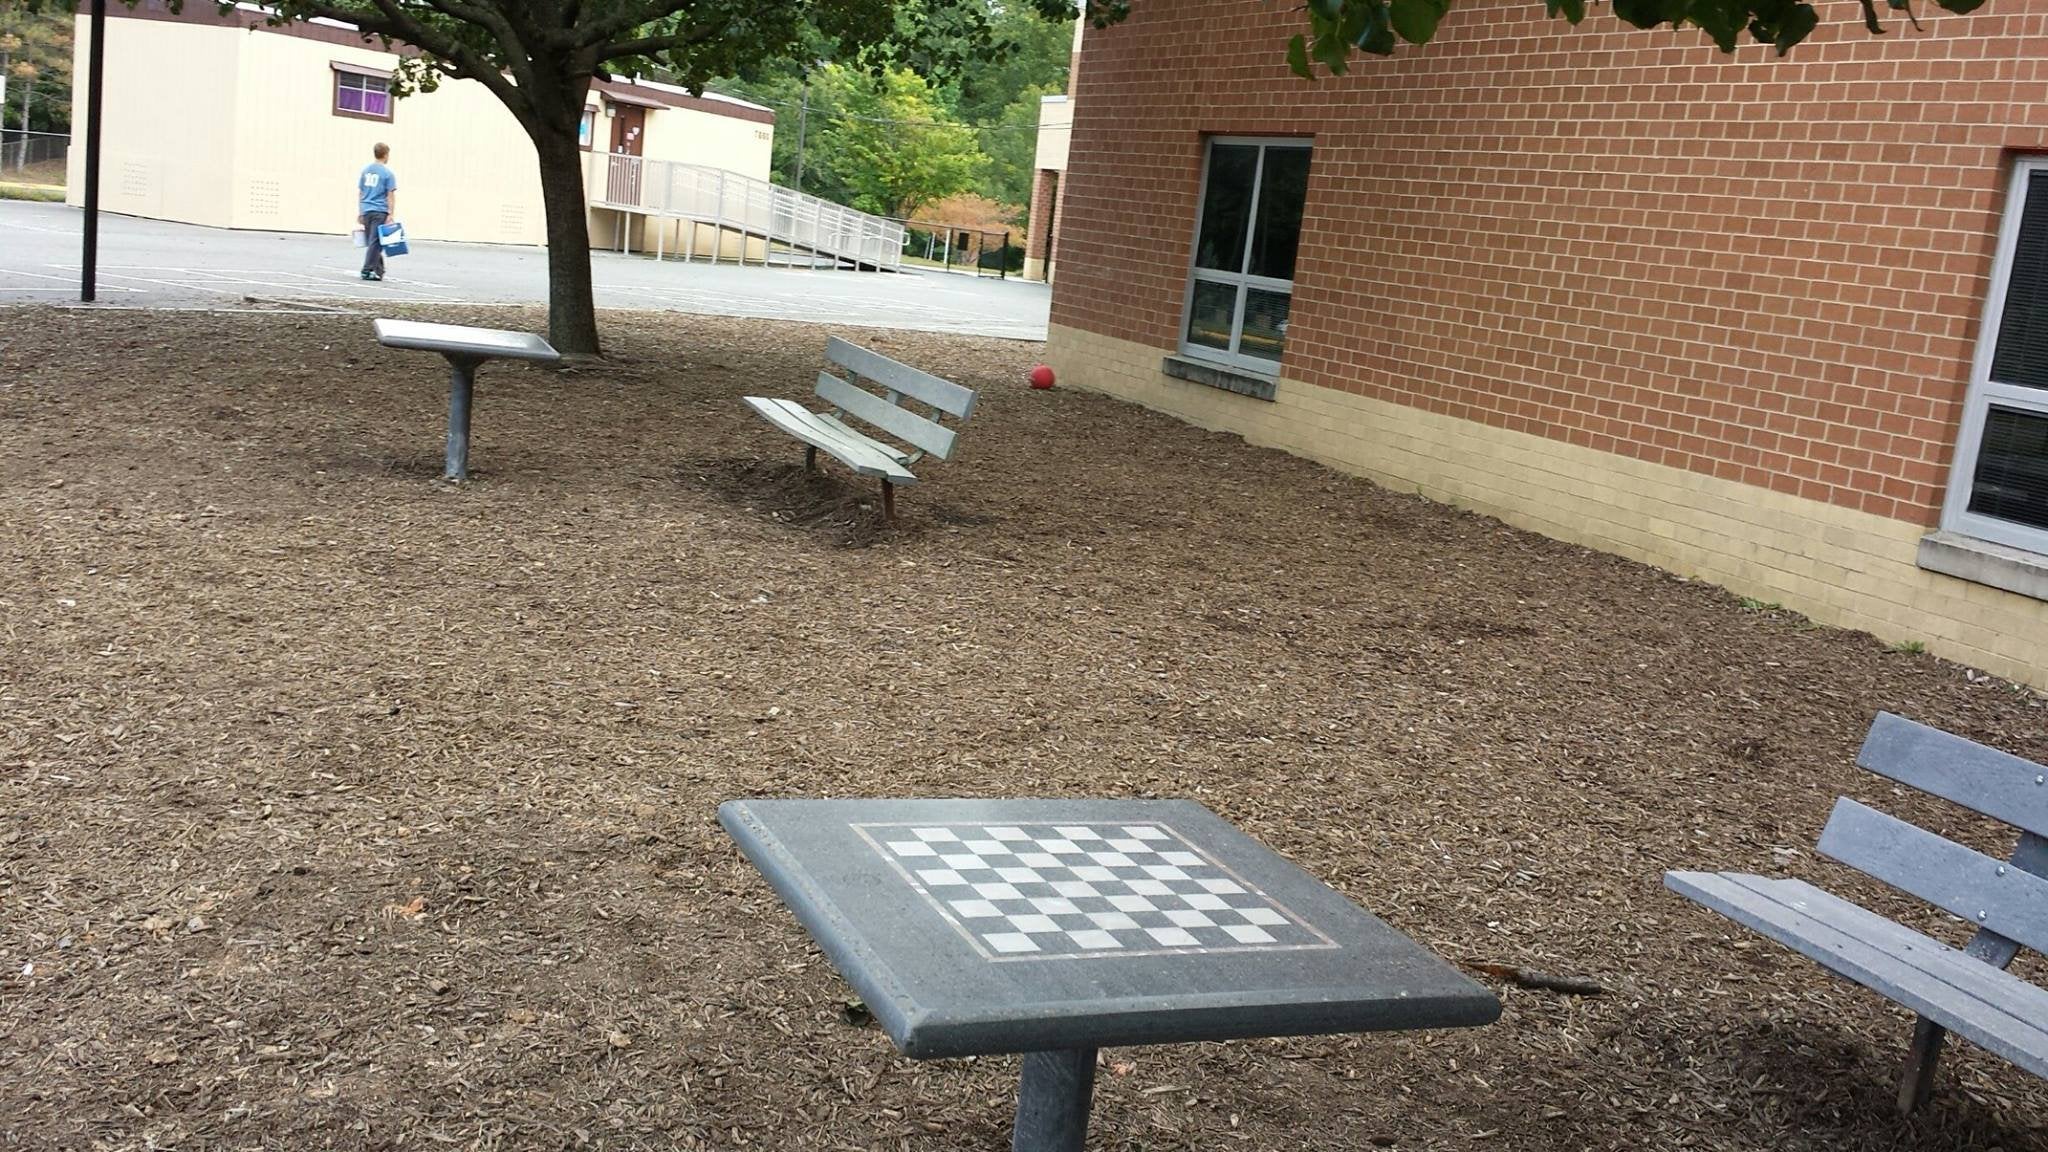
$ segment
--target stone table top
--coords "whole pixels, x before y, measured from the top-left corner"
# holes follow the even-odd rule
[[[545,339],[533,334],[466,326],[380,318],[373,325],[379,342],[390,347],[437,352],[444,355],[480,359],[505,358],[556,362],[561,356]]]
[[[905,1055],[923,1058],[1338,1032],[1472,1026],[1493,1022],[1501,1009],[1493,995],[1424,948],[1195,802],[1142,800],[769,800],[729,801],[719,819],[855,989]]]

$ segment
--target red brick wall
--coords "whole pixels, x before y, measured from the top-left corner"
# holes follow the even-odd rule
[[[1043,261],[1049,258],[1054,239],[1054,208],[1061,172],[1041,168],[1035,172],[1027,225],[1026,258]]]
[[[1314,135],[1315,153],[1283,376],[1925,524],[1936,518],[1987,281],[2010,155],[2048,149],[2048,0],[1995,0],[1968,18],[1923,11],[1924,33],[1894,19],[1889,36],[1867,36],[1854,3],[1823,3],[1824,25],[1785,61],[1756,46],[1723,58],[1696,33],[1636,32],[1600,15],[1576,29],[1544,18],[1542,0],[1461,0],[1433,43],[1310,85],[1287,73],[1282,55],[1301,13],[1263,0],[1140,0],[1126,24],[1087,34],[1076,89],[1076,121],[1064,199],[1053,323],[1172,349],[1178,336],[1203,134]]]

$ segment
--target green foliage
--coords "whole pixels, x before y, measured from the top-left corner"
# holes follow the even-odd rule
[[[814,35],[792,55],[754,62],[737,75],[713,82],[714,89],[771,106],[778,114],[772,171],[777,182],[795,185],[800,136],[803,150],[801,190],[841,202],[851,202],[859,193],[847,183],[855,168],[835,152],[840,142],[861,132],[831,132],[849,117],[847,76],[863,71],[907,67],[929,77],[928,91],[942,111],[928,122],[970,125],[978,148],[989,159],[971,191],[1009,207],[1013,219],[1021,219],[1032,185],[1040,97],[1065,91],[1072,47],[1072,17],[1049,21],[1027,6],[985,4],[978,15],[943,18],[927,2],[900,8],[896,30],[887,44],[849,57],[823,35]],[[844,55],[836,73],[820,62]],[[985,41],[976,39],[962,28],[985,28]]]
[[[1047,84],[1024,88],[1000,114],[993,126],[980,133],[982,149],[990,161],[986,175],[981,183],[980,194],[1012,209],[1008,216],[1019,225],[1028,209],[1035,173],[1035,161],[1041,97],[1062,93],[1064,85]]]
[[[814,74],[813,91],[830,91],[840,114],[819,133],[820,156],[827,159],[828,175],[851,192],[850,203],[856,208],[885,216],[908,217],[925,204],[973,189],[988,169],[989,159],[980,151],[974,131],[952,119],[925,79],[906,68],[891,69],[876,80],[832,64]]]
[[[62,133],[69,130],[71,77],[72,21],[67,11],[39,8],[32,10],[24,0],[0,0],[0,57],[5,57],[7,77],[6,109],[0,109],[0,125],[10,129],[22,128],[22,110],[26,96],[29,115],[28,126],[31,131]]]
[[[992,18],[989,44],[975,61],[975,66],[962,72],[950,105],[954,114],[965,123],[982,124],[997,123],[1028,88],[1055,93],[1065,92],[1073,44],[1073,18],[1048,20],[1027,8],[1012,6],[1001,8]]]
[[[1314,78],[1318,64],[1334,76],[1346,73],[1354,50],[1374,55],[1392,55],[1400,41],[1419,45],[1428,43],[1451,8],[1451,0],[1306,0],[1307,31],[1291,39],[1286,55],[1291,70],[1305,78]],[[1808,0],[1613,0],[1612,11],[1624,22],[1638,28],[1697,28],[1725,53],[1737,50],[1746,31],[1751,41],[1772,46],[1780,56],[1805,39],[1818,26],[1819,14]],[[1578,25],[1587,14],[1586,0],[1544,0],[1548,14]],[[1860,0],[1866,29],[1873,34],[1886,33],[1874,0]],[[1934,0],[1943,10],[1963,14],[1977,9],[1985,0]],[[1912,0],[1886,0],[1887,7],[1913,20]]]
[[[1911,655],[1925,654],[1926,649],[1925,642],[1918,640],[1907,640],[1892,645],[1890,650],[1896,653]]]

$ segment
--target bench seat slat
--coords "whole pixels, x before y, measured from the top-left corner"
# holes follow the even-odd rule
[[[816,395],[827,403],[941,460],[948,458],[956,435],[954,431],[846,382],[829,373],[820,372],[816,387]]]
[[[2011,997],[2014,984],[2048,996],[2048,992],[2001,971],[2005,964],[1987,961],[1974,953],[1957,950],[1918,931],[1809,884],[1788,878],[1773,879],[1738,873],[1719,874],[1827,923],[1855,926],[1850,934],[1880,947],[1914,967],[1926,968],[1963,992],[1997,1006]],[[2033,1020],[2033,1025],[2048,1030],[2048,1021]]]
[[[903,364],[880,354],[832,336],[827,343],[826,354],[828,361],[841,365],[865,380],[918,400],[962,420],[971,415],[978,393],[963,386]]]
[[[745,402],[766,420],[788,434],[828,453],[859,474],[883,478],[895,484],[915,484],[917,478],[885,447],[863,437],[857,439],[842,425],[827,425],[794,401],[761,397],[744,397]]]
[[[1928,902],[1974,925],[2039,951],[2048,952],[2048,880],[1844,797],[1838,801],[1818,844],[1820,852]]]
[[[2048,1078],[2048,992],[1873,913],[1799,881],[1734,873],[1669,872],[1665,877],[1666,887],[1732,919],[1881,994],[2035,1074]]]
[[[2044,837],[2048,835],[2048,768],[1887,712],[1877,716],[1856,761],[1864,768]]]
[[[871,443],[879,450],[907,468],[910,462],[910,454],[886,442],[872,440],[864,433],[829,413],[810,413],[812,419],[822,426],[856,441]]]

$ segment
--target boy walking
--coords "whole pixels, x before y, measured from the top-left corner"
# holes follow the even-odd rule
[[[361,278],[370,281],[382,281],[386,264],[378,229],[394,216],[397,185],[395,174],[383,163],[389,158],[389,146],[381,142],[374,145],[373,161],[362,170],[358,179],[359,221],[365,232],[366,244]]]

